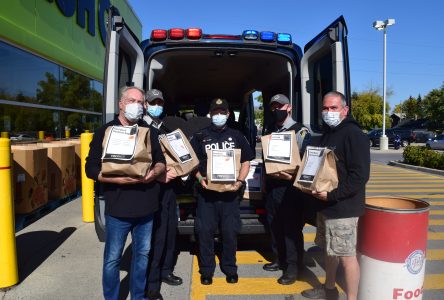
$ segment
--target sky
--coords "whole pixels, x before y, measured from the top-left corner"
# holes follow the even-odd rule
[[[237,0],[212,1],[208,0],[176,0],[170,1],[128,0],[142,23],[143,39],[149,38],[152,29],[187,28],[198,27],[208,34],[241,34],[243,30],[250,29],[290,33],[294,43],[298,44],[301,48],[339,16],[343,15],[347,23],[351,82],[352,91],[362,92],[371,89],[379,89],[382,95],[383,81],[383,32],[375,30],[371,25],[377,20],[395,19],[396,24],[387,28],[387,88],[394,93],[387,99],[392,111],[395,105],[411,96],[416,97],[420,94],[423,97],[433,89],[440,88],[444,83],[444,16],[444,0],[337,0],[333,1],[323,0],[310,1],[286,0],[276,0],[272,1],[260,0],[251,1]]]

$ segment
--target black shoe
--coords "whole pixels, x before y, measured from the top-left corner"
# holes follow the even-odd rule
[[[297,279],[297,274],[284,272],[284,274],[278,279],[278,283],[284,285],[289,285],[295,283]]]
[[[227,275],[226,278],[227,283],[233,284],[238,282],[238,275],[236,274],[232,274],[234,275]]]
[[[211,276],[204,276],[202,274],[200,280],[202,285],[210,285],[214,282],[213,281]]]
[[[333,289],[328,289],[323,285],[320,287],[307,290],[301,292],[301,295],[307,298],[312,299],[335,300],[339,300],[339,293],[336,287]]]
[[[171,273],[166,276],[167,277],[162,277],[162,282],[163,282],[169,285],[176,286],[181,285],[183,282],[182,278],[179,277],[174,275],[175,274]]]
[[[270,262],[272,263],[268,263],[263,265],[263,269],[267,271],[278,271],[279,269],[279,263],[277,262]]]
[[[146,294],[146,299],[149,300],[163,300],[163,298],[161,294],[160,295],[160,291],[148,291]]]

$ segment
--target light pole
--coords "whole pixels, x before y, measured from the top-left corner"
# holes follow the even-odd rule
[[[387,27],[395,24],[395,19],[388,19],[384,21],[377,21],[373,22],[373,27],[377,30],[383,30],[384,32],[383,47],[383,124],[382,135],[380,139],[380,150],[388,150],[388,139],[385,133],[385,129],[386,109],[386,37]]]

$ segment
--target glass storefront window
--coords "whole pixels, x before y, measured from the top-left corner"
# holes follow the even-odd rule
[[[87,129],[93,131],[101,125],[102,119],[103,85],[99,82],[27,52],[0,41],[0,131],[6,131],[14,135],[26,133],[36,137],[38,131],[45,131],[46,136],[50,136],[54,138],[64,138],[66,128],[71,131],[71,136],[75,136]],[[80,112],[71,112],[72,108]],[[26,103],[23,107],[20,103]]]

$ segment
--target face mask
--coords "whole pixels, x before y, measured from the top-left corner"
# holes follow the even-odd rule
[[[276,109],[272,112],[275,122],[280,123],[282,123],[287,118],[288,114],[287,110],[282,110]]]
[[[341,112],[322,112],[322,117],[325,123],[332,128],[337,126],[341,122],[340,113]]]
[[[124,115],[127,120],[131,122],[135,122],[142,116],[143,112],[143,108],[141,104],[137,103],[131,103],[127,105],[126,104]]]
[[[153,117],[157,118],[158,117],[162,114],[163,110],[163,106],[157,105],[149,105],[147,110],[149,114]]]
[[[227,121],[227,115],[222,114],[212,115],[212,123],[217,127],[221,127],[225,125]]]

